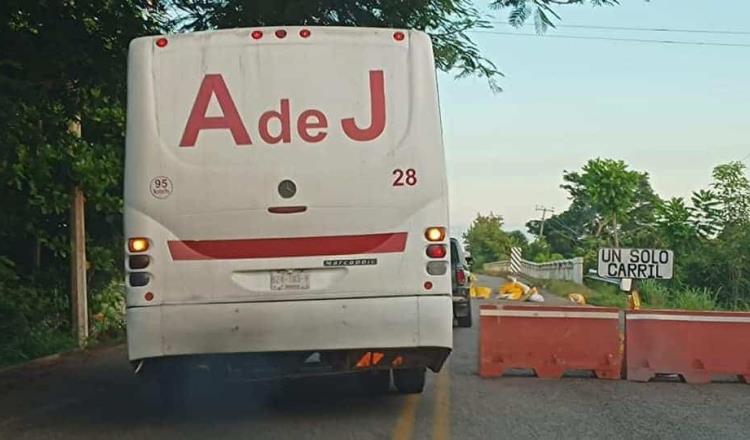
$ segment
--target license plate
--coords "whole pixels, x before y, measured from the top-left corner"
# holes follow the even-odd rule
[[[299,270],[287,270],[283,271],[271,271],[271,290],[305,290],[309,289],[309,273]]]

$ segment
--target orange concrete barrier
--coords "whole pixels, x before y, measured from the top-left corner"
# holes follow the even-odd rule
[[[622,341],[619,322],[619,310],[615,308],[583,307],[563,307],[506,305],[501,307],[493,305],[481,305],[480,312],[479,374],[483,377],[500,377],[507,369],[533,369],[539,378],[560,378],[567,369],[592,370],[598,378],[620,379],[623,359]]]
[[[714,375],[738,375],[743,382],[750,382],[750,313],[726,312],[703,312],[663,310],[626,311],[626,361],[627,379],[635,381],[647,381],[660,373],[680,374],[687,383],[709,383]]]

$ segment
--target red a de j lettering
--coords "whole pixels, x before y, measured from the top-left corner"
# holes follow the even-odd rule
[[[241,118],[230,92],[221,74],[206,74],[201,83],[180,141],[180,147],[194,147],[202,130],[220,129],[229,131],[236,145],[251,145],[252,141],[249,133]],[[369,74],[370,120],[368,125],[358,123],[353,116],[340,120],[342,131],[349,139],[360,142],[372,141],[383,133],[386,123],[384,75],[382,70],[370,70]],[[293,137],[291,124],[292,110],[290,99],[280,99],[278,110],[268,110],[261,115],[258,121],[257,133],[265,144],[291,143]],[[310,143],[320,142],[327,137],[328,119],[323,111],[316,109],[304,109],[298,116],[296,122],[296,133],[302,141]],[[215,97],[221,111],[221,116],[206,116],[211,96]],[[271,130],[269,124],[273,121],[277,121],[281,129]]]

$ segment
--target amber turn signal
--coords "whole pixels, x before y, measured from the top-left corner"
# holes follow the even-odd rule
[[[442,227],[430,227],[425,230],[425,237],[428,241],[435,242],[443,241],[446,236],[446,229]]]
[[[147,238],[130,238],[128,241],[128,248],[130,252],[145,252],[149,247],[149,242]]]

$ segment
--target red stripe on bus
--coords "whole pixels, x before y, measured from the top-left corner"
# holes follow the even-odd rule
[[[282,238],[250,239],[212,240],[179,241],[175,240],[168,241],[168,245],[172,259],[176,261],[187,260],[244,259],[321,256],[332,255],[348,255],[403,252],[406,244],[407,232],[377,234]]]

